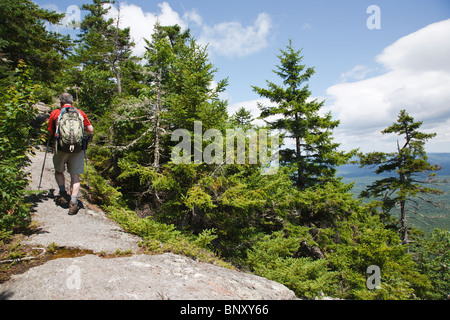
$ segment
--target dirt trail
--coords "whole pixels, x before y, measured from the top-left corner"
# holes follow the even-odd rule
[[[15,275],[8,281],[0,285],[0,299],[28,299],[32,300],[45,299],[158,299],[186,300],[197,299],[246,299],[250,300],[269,299],[295,299],[295,294],[281,284],[256,276],[219,267],[215,265],[199,262],[186,257],[172,254],[154,255],[137,254],[139,238],[127,233],[103,212],[91,206],[81,198],[82,205],[77,215],[69,216],[68,209],[55,206],[54,197],[58,192],[55,180],[51,153],[47,157],[41,187],[44,192],[35,198],[32,210],[32,219],[38,223],[37,232],[23,241],[24,245],[46,248],[49,244],[54,243],[62,247],[89,251],[95,253],[113,253],[117,250],[134,252],[132,256],[106,259],[94,254],[89,254],[79,257],[54,259],[30,269],[23,274]],[[37,190],[45,152],[37,152],[28,170],[31,174],[30,190]],[[70,181],[66,178],[66,187]]]

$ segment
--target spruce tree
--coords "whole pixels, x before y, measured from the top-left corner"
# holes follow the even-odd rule
[[[392,153],[376,152],[365,154],[359,154],[360,162],[361,166],[372,166],[376,167],[375,174],[389,173],[388,177],[376,181],[369,186],[361,193],[361,197],[376,197],[381,198],[383,218],[387,221],[389,212],[397,205],[400,209],[400,236],[403,244],[408,243],[408,232],[407,213],[413,211],[409,204],[416,204],[428,194],[441,194],[442,190],[428,186],[429,178],[434,176],[434,171],[439,170],[440,166],[429,163],[424,147],[426,141],[436,136],[436,133],[425,133],[418,131],[423,122],[416,122],[405,110],[401,110],[396,122],[381,132],[384,134],[394,133],[404,137],[404,144],[401,146],[397,139],[397,151]]]
[[[188,43],[180,45],[177,49],[177,57],[171,67],[170,72],[170,104],[169,117],[174,128],[183,128],[193,132],[195,121],[202,121],[203,129],[206,130],[212,128],[220,130],[224,128],[227,116],[226,109],[226,101],[219,100],[219,93],[224,91],[228,83],[228,78],[216,82],[217,86],[213,87],[214,76],[217,70],[209,60],[207,48],[201,46],[191,37]]]
[[[146,69],[147,76],[146,81],[147,87],[144,91],[143,95],[151,101],[151,110],[148,115],[152,115],[151,125],[154,129],[153,136],[153,167],[157,169],[160,167],[160,161],[162,154],[163,143],[162,139],[164,134],[168,134],[167,127],[164,116],[167,112],[166,96],[170,90],[170,70],[176,58],[177,44],[183,44],[185,39],[189,38],[189,31],[182,32],[180,26],[161,26],[158,21],[154,27],[154,32],[152,35],[152,41],[145,39],[147,44],[145,56],[147,60]]]
[[[30,76],[33,81],[37,81],[46,85],[50,85],[58,78],[65,63],[64,59],[70,50],[72,45],[69,36],[63,36],[57,33],[48,31],[45,26],[45,23],[58,24],[64,15],[49,11],[41,8],[32,1],[28,0],[1,0],[0,6],[0,87],[4,82],[15,81],[11,79],[15,69],[21,59],[27,64],[30,69]]]
[[[117,106],[112,105],[108,130],[101,135],[103,147],[98,148],[98,153],[102,152],[102,159],[106,149],[111,151],[111,157],[105,161],[109,169],[114,168],[112,177],[118,181],[128,193],[139,199],[137,205],[150,205],[155,211],[166,201],[170,201],[175,195],[156,190],[152,180],[159,173],[171,174],[171,170],[179,170],[177,166],[172,167],[171,160],[172,148],[180,142],[171,140],[171,132],[179,128],[189,130],[194,137],[194,121],[201,121],[203,132],[211,128],[220,129],[225,128],[227,116],[225,102],[219,100],[218,94],[226,85],[226,80],[218,82],[216,87],[212,86],[215,70],[213,65],[209,62],[207,52],[190,37],[188,32],[182,32],[179,26],[161,26],[156,24],[155,31],[147,42],[144,89],[138,99],[116,99]],[[187,176],[182,174],[183,180]],[[183,182],[188,185],[188,181]]]
[[[296,171],[293,177],[294,182],[298,188],[302,189],[334,179],[337,165],[343,164],[350,158],[351,154],[337,151],[339,144],[333,142],[332,130],[339,125],[339,120],[332,120],[331,112],[321,116],[320,111],[326,101],[318,101],[318,99],[311,99],[311,93],[307,83],[315,72],[313,68],[301,64],[303,57],[300,51],[294,50],[291,40],[287,48],[278,55],[280,63],[273,72],[282,79],[282,86],[266,80],[268,88],[266,89],[253,86],[254,91],[261,96],[270,100],[276,106],[267,106],[259,104],[262,119],[275,118],[277,120],[266,120],[270,128],[284,132],[284,137],[294,139],[294,149],[286,148],[280,151],[281,163],[296,165]]]
[[[105,35],[109,33],[109,29],[113,26],[114,20],[112,19],[105,19],[105,15],[109,12],[110,8],[105,6],[107,4],[112,4],[112,1],[108,0],[93,0],[92,4],[83,4],[81,9],[89,12],[83,19],[80,26],[81,33],[78,35],[79,40],[75,41],[79,44],[75,49],[75,61],[84,65],[94,65],[99,67],[103,70],[108,70],[106,63],[106,56],[108,49],[108,40]]]
[[[245,109],[246,108],[241,107],[236,113],[234,113],[230,119],[231,124],[239,128],[247,129],[252,127],[252,124],[253,118],[250,111]]]
[[[101,116],[109,107],[113,97],[116,93],[120,94],[135,93],[139,91],[135,89],[139,81],[139,71],[138,58],[132,55],[133,44],[130,34],[130,28],[121,29],[119,26],[121,17],[119,5],[117,17],[107,19],[107,15],[115,1],[107,0],[93,0],[92,4],[83,4],[82,9],[89,12],[84,18],[80,25],[81,32],[77,41],[78,45],[70,61],[82,71],[73,71],[75,84],[81,87],[81,107],[89,110]]]

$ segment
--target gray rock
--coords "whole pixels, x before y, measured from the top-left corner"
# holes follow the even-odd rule
[[[162,255],[139,255],[110,259],[101,258],[92,254],[75,258],[63,258],[50,261],[43,265],[35,267],[20,275],[16,275],[8,282],[0,285],[0,298],[36,300],[45,299],[58,299],[62,300],[71,299],[85,300],[98,299],[113,300],[117,299],[126,300],[231,300],[235,299],[244,300],[288,300],[297,298],[293,292],[280,284],[260,277],[219,267],[211,264],[199,262],[183,256],[166,253]]]
[[[44,103],[42,102],[37,102],[34,106],[37,110],[39,114],[49,115],[51,112],[51,108]]]
[[[284,286],[276,282],[253,275],[220,267],[216,265],[201,262],[182,256],[167,253],[162,255],[134,255],[129,257],[103,258],[93,254],[71,258],[62,258],[51,260],[39,266],[34,267],[22,274],[12,276],[10,280],[0,285],[0,299],[25,299],[29,300],[70,299],[87,300],[94,299],[113,300],[117,299],[130,300],[154,299],[159,300],[221,300],[225,299],[254,300],[296,299],[295,294]],[[66,247],[97,252],[114,253],[117,249],[137,251],[139,238],[125,232],[102,212],[85,207],[74,216],[69,216],[67,210],[55,205],[52,196],[56,185],[52,163],[52,154],[48,154],[42,184],[43,194],[36,196],[32,219],[38,222],[40,230],[22,243],[34,246],[46,246],[51,243]],[[28,170],[31,174],[30,190],[37,190],[44,156],[44,152],[37,152]]]

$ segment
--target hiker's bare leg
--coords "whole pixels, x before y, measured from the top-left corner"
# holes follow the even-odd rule
[[[74,197],[78,197],[78,195],[80,188],[80,179],[78,174],[71,174],[71,196]]]
[[[65,184],[65,180],[64,173],[62,172],[56,172],[55,170],[55,178],[58,185],[59,186],[64,186]]]
[[[69,215],[73,215],[77,214],[79,208],[78,206],[78,202],[77,198],[79,190],[80,190],[80,179],[78,174],[71,174],[71,198],[69,206]]]

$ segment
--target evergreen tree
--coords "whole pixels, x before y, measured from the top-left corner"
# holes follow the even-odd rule
[[[81,9],[89,11],[81,23],[78,44],[71,59],[76,68],[82,71],[74,70],[75,78],[74,84],[80,86],[81,107],[100,115],[102,115],[110,105],[115,94],[129,93],[138,94],[140,77],[140,68],[137,63],[138,59],[131,54],[134,44],[131,40],[129,28],[120,29],[120,6],[116,18],[105,19],[115,1],[105,0],[93,0],[92,4],[84,4]]]
[[[203,129],[206,130],[211,128],[223,130],[228,116],[226,110],[226,102],[219,99],[218,94],[224,91],[228,83],[228,79],[219,80],[216,87],[212,87],[214,75],[217,71],[209,60],[207,49],[202,47],[196,43],[195,39],[190,38],[188,43],[178,46],[177,53],[177,57],[172,66],[170,72],[170,84],[171,88],[170,97],[170,101],[169,120],[174,128],[183,128],[193,132],[195,121],[202,121]]]
[[[215,69],[208,59],[206,51],[177,26],[163,27],[157,24],[151,40],[147,41],[145,72],[145,86],[138,99],[115,99],[114,104],[105,122],[103,132],[97,130],[98,148],[91,152],[97,162],[107,167],[98,166],[99,171],[108,172],[113,179],[119,179],[121,186],[138,199],[137,206],[151,204],[155,210],[165,201],[170,201],[175,194],[168,194],[154,187],[152,177],[170,162],[172,149],[178,142],[171,141],[170,134],[174,129],[181,128],[189,130],[194,134],[194,121],[202,121],[204,131],[210,128],[224,129],[227,123],[226,102],[220,101],[217,93],[225,88],[226,81],[220,81],[217,87],[212,87]],[[167,175],[179,167],[165,170]],[[148,172],[154,172],[151,176]]]
[[[287,164],[271,175],[261,175],[261,165],[213,163],[176,164],[170,161],[170,153],[174,143],[169,137],[172,129],[183,128],[193,131],[194,121],[202,121],[203,132],[208,129],[253,129],[251,113],[241,107],[229,120],[226,110],[226,101],[219,100],[219,93],[226,88],[227,79],[214,83],[216,70],[209,60],[206,50],[178,26],[157,26],[147,48],[145,67],[141,68],[132,57],[129,30],[119,28],[119,20],[104,18],[112,1],[96,0],[82,8],[89,11],[82,24],[81,38],[74,56],[64,61],[65,50],[70,48],[68,39],[46,32],[42,22],[56,23],[63,16],[41,10],[30,1],[3,0],[0,6],[0,90],[0,242],[14,231],[26,228],[31,220],[23,192],[27,183],[25,167],[30,161],[28,155],[40,134],[30,126],[36,115],[35,81],[48,84],[60,74],[62,65],[69,64],[67,83],[81,86],[81,105],[102,116],[97,123],[95,142],[89,149],[92,165],[90,199],[96,201],[127,230],[143,237],[143,249],[156,253],[170,251],[212,261],[210,249],[244,269],[285,284],[300,297],[314,298],[322,294],[349,299],[445,299],[449,291],[449,232],[437,229],[428,237],[415,237],[410,249],[399,244],[408,242],[408,226],[406,217],[413,205],[440,191],[428,184],[439,166],[429,164],[424,148],[424,143],[436,135],[418,131],[422,125],[402,110],[397,121],[382,132],[399,134],[405,138],[404,144],[397,143],[397,152],[389,153],[374,152],[360,156],[361,165],[377,166],[376,172],[392,174],[371,184],[361,195],[380,197],[383,214],[374,214],[373,203],[364,205],[350,193],[351,185],[345,185],[334,177],[335,166],[346,161],[350,154],[338,152],[330,132],[339,124],[320,112],[324,102],[313,100],[307,84],[315,70],[301,64],[302,56],[290,44],[279,56],[281,62],[275,72],[283,81],[281,86],[268,81],[268,89],[254,88],[259,94],[275,103],[275,107],[260,106],[262,118],[267,119],[271,129],[282,130],[295,141],[294,149],[284,149],[282,161]],[[366,285],[367,269],[372,264],[382,269],[380,290],[369,290]],[[401,237],[383,221],[396,205],[400,208]],[[213,144],[203,141],[203,149]],[[142,219],[129,209],[133,206]],[[292,187],[292,178],[298,187]],[[21,57],[29,62],[26,66]]]
[[[427,186],[428,181],[427,178],[434,176],[433,172],[439,169],[439,166],[429,163],[424,147],[426,141],[436,136],[436,132],[428,134],[418,131],[423,122],[414,122],[414,119],[405,110],[401,110],[396,122],[381,132],[384,134],[395,133],[404,137],[404,143],[401,147],[397,140],[397,152],[390,153],[378,152],[374,152],[366,154],[359,154],[361,166],[372,166],[376,167],[376,174],[389,173],[389,177],[378,180],[369,186],[361,193],[361,197],[380,197],[383,213],[383,218],[387,221],[389,212],[397,205],[400,207],[400,231],[402,243],[404,244],[408,243],[408,233],[407,212],[411,211],[408,207],[408,202],[417,203],[417,200],[424,199],[423,196],[429,194],[442,194],[441,190]],[[420,176],[426,178],[422,180]]]
[[[151,42],[147,42],[148,48],[146,56],[148,60],[147,66],[149,75],[148,83],[150,91],[153,95],[155,121],[154,150],[154,159],[158,160],[158,148],[165,147],[165,151],[170,151],[174,143],[167,140],[164,147],[160,142],[159,133],[164,132],[168,133],[175,129],[181,128],[194,132],[194,121],[201,121],[203,130],[212,129],[224,130],[227,117],[226,102],[219,99],[218,94],[226,88],[227,79],[218,82],[217,87],[212,87],[216,70],[209,60],[207,51],[196,43],[195,39],[191,38],[188,31],[182,32],[180,26],[161,26],[157,23]],[[169,161],[169,154],[166,153],[165,161]],[[154,166],[158,167],[158,161],[154,161]],[[160,131],[162,125],[166,127]],[[191,155],[195,154],[192,149]]]
[[[93,65],[97,66],[103,70],[110,70],[107,66],[106,55],[109,49],[108,42],[106,35],[109,34],[114,22],[115,21],[111,18],[106,21],[105,16],[109,11],[110,7],[104,5],[110,5],[114,2],[110,0],[92,0],[92,4],[83,4],[81,9],[89,12],[83,19],[80,26],[81,33],[77,36],[80,38],[76,41],[78,45],[75,49],[75,53],[74,60],[80,64],[87,65]]]
[[[147,45],[146,48],[145,58],[147,59],[146,67],[149,72],[146,81],[147,84],[151,85],[156,82],[159,71],[161,70],[161,83],[164,87],[169,85],[170,77],[169,73],[176,56],[184,45],[185,46],[190,37],[189,30],[181,32],[181,27],[177,25],[171,26],[161,26],[159,22],[157,22],[154,27],[154,32],[151,41],[145,39]]]
[[[250,111],[245,109],[246,108],[241,107],[235,114],[231,117],[230,121],[233,126],[239,127],[245,129],[251,128],[252,126],[252,121],[254,120],[252,116]]]
[[[282,163],[295,165],[296,169],[293,179],[297,187],[302,189],[334,179],[335,167],[344,163],[350,158],[351,154],[337,151],[339,144],[333,142],[332,130],[338,126],[339,121],[332,120],[331,111],[322,117],[319,112],[325,101],[310,100],[311,95],[307,83],[315,72],[313,68],[308,68],[301,64],[302,59],[301,52],[294,50],[291,40],[289,44],[278,56],[280,63],[274,73],[283,80],[283,85],[278,85],[272,82],[267,81],[267,89],[253,86],[254,91],[277,105],[273,107],[260,105],[262,119],[273,117],[277,120],[266,120],[271,129],[285,131],[285,137],[294,139],[296,149],[286,148],[280,151]]]
[[[69,36],[62,36],[58,33],[50,32],[45,28],[45,23],[58,24],[64,15],[51,12],[41,8],[30,0],[2,0],[0,4],[0,71],[0,90],[6,90],[10,83],[14,82],[14,71],[20,60],[23,60],[27,65],[29,69],[31,79],[35,82],[47,87],[53,87],[65,65],[65,58],[72,46]]]
[[[151,99],[154,108],[148,113],[153,115],[152,125],[154,126],[153,139],[153,168],[160,168],[160,162],[162,150],[162,143],[161,139],[163,133],[169,133],[163,127],[167,108],[166,97],[170,89],[169,83],[170,79],[170,69],[176,58],[177,43],[180,42],[184,44],[184,40],[190,36],[188,31],[180,33],[180,27],[176,25],[174,26],[164,27],[156,23],[152,37],[152,41],[146,40],[148,46],[145,56],[147,60],[146,70],[148,74],[147,82],[148,87],[144,94]]]

